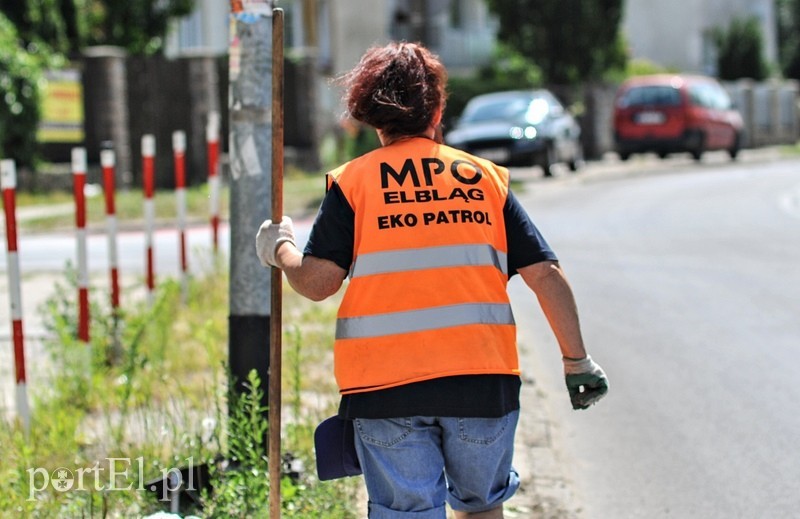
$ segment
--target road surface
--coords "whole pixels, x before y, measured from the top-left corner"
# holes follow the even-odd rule
[[[800,469],[800,427],[798,371],[800,364],[800,160],[702,164],[683,163],[670,170],[631,172],[613,179],[587,178],[571,182],[533,185],[520,197],[560,257],[576,293],[588,347],[610,376],[611,390],[608,398],[587,412],[572,412],[563,386],[557,349],[536,308],[525,308],[526,292],[517,279],[511,285],[522,340],[545,402],[553,413],[554,432],[572,496],[579,504],[573,515],[588,518],[798,518]]]

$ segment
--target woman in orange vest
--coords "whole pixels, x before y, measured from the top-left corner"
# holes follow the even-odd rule
[[[282,268],[294,290],[313,300],[322,300],[338,291],[346,277],[350,279],[338,312],[334,350],[334,371],[341,395],[339,417],[352,423],[358,460],[369,495],[369,518],[446,518],[446,502],[459,518],[503,518],[503,504],[517,489],[520,481],[512,465],[514,437],[519,411],[520,371],[517,354],[515,324],[506,290],[507,280],[517,272],[535,293],[557,339],[563,356],[566,383],[574,409],[586,409],[607,393],[607,377],[584,349],[575,300],[555,255],[510,190],[508,170],[491,162],[441,144],[440,122],[445,101],[446,69],[425,47],[405,42],[370,49],[344,80],[349,116],[376,129],[382,146],[328,173],[328,189],[303,253],[296,248],[291,218],[285,217],[278,225],[265,220],[255,241],[262,264]]]

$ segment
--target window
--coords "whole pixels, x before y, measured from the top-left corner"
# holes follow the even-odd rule
[[[620,108],[629,108],[643,106],[679,106],[681,103],[681,98],[679,90],[670,86],[665,86],[656,85],[650,86],[634,87],[625,92],[619,101]]]
[[[725,110],[731,108],[731,101],[726,91],[722,87],[709,82],[708,84],[702,84],[690,85],[689,91],[691,102],[695,105],[713,109]]]

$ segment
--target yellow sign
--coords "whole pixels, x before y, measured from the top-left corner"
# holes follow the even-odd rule
[[[44,143],[81,143],[84,139],[84,122],[83,93],[80,72],[75,70],[46,71],[44,85],[41,91],[41,117],[37,133],[37,141]]]

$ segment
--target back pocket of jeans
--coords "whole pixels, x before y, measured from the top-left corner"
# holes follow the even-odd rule
[[[412,428],[410,418],[374,419],[363,419],[355,418],[355,425],[360,437],[363,441],[377,446],[390,447],[397,444],[410,435]]]
[[[458,418],[459,432],[459,438],[468,443],[472,443],[489,445],[502,436],[509,424],[509,420],[508,415],[498,418]]]

